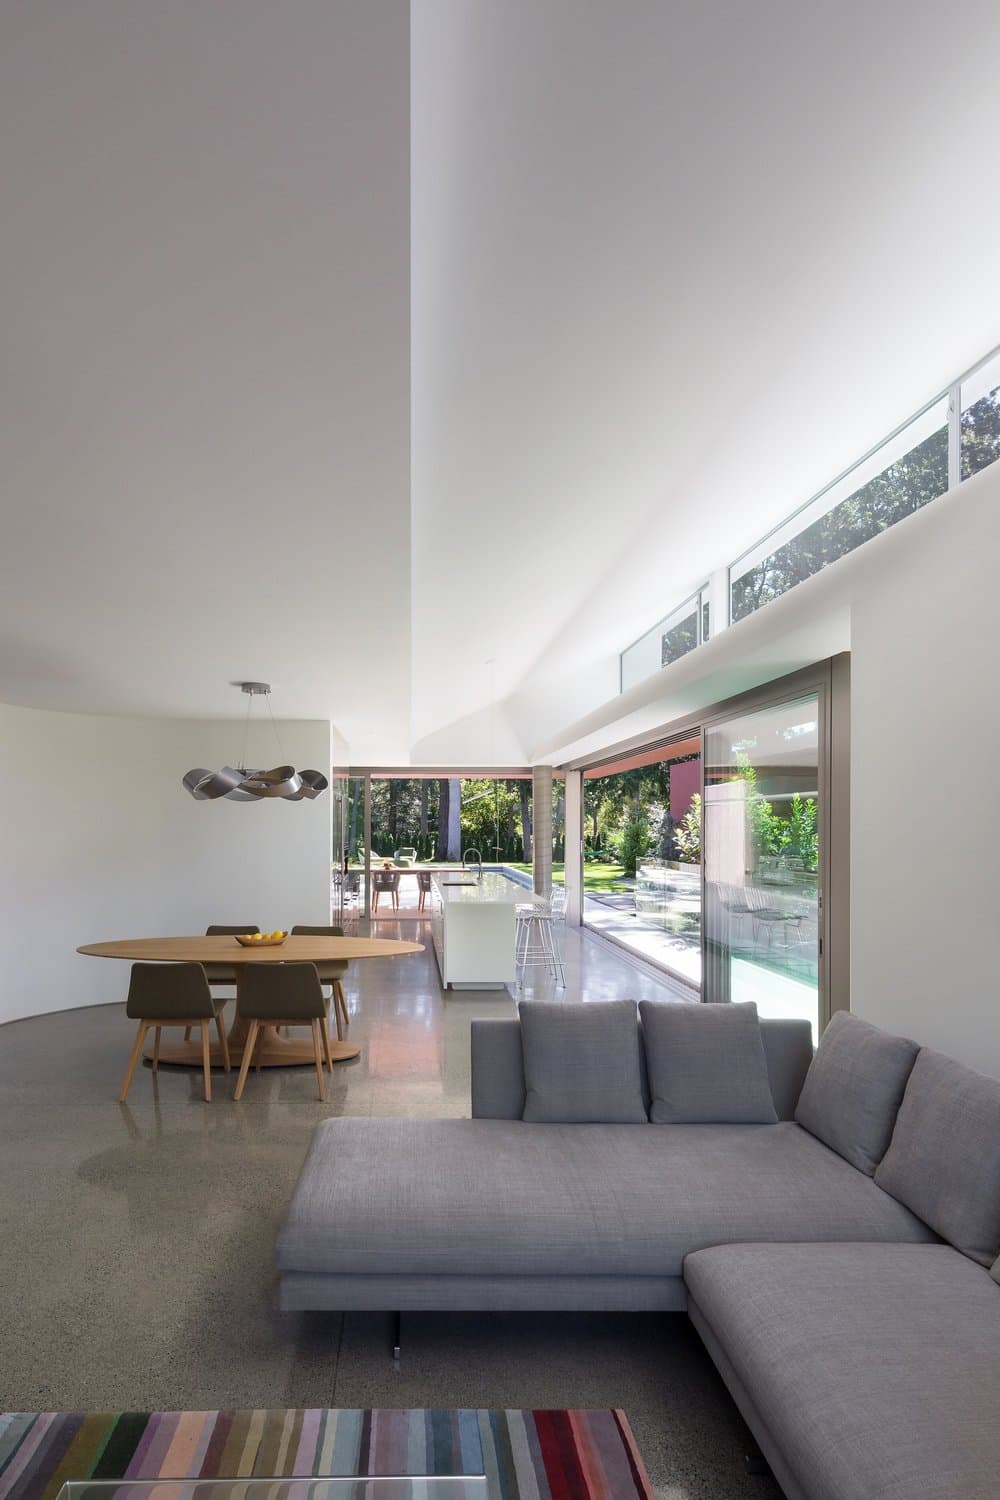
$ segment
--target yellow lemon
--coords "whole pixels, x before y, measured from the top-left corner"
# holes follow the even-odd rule
[[[251,940],[255,942],[260,942],[262,939],[262,934],[256,933],[251,935]]]
[[[272,939],[280,939],[283,935],[282,930],[276,930],[270,934]]]

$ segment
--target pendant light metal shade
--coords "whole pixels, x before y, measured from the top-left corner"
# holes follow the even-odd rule
[[[225,765],[220,771],[213,772],[204,768],[193,768],[182,777],[183,785],[196,800],[216,800],[220,798],[237,801],[256,801],[268,798],[278,798],[295,801],[313,799],[328,788],[328,778],[318,771],[308,769],[297,772],[293,766],[283,765],[267,770],[249,770],[244,766]],[[255,683],[235,683],[251,697],[270,694],[269,684]],[[249,727],[249,703],[247,722]]]

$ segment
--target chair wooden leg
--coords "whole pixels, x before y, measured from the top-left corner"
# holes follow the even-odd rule
[[[337,1032],[338,1041],[343,1041],[343,1028],[341,1015],[336,990],[336,983],[335,981],[332,988],[331,1001],[331,1005]]]
[[[126,1098],[130,1088],[134,1072],[140,1058],[145,1037],[149,1025],[144,1021],[139,1021],[135,1038],[119,1096],[119,1102],[124,1102]]]
[[[215,1014],[215,1023],[226,1074],[231,1071],[231,1063],[228,1045],[228,1040],[221,1011]]]
[[[242,1096],[253,1053],[259,1035],[259,1022],[255,1019],[251,1019],[247,1036],[245,1041],[241,1065],[235,1090],[233,1096],[234,1100],[239,1100]]]
[[[211,1064],[209,1023],[206,1018],[200,1021],[204,1083],[204,1097],[206,1102],[211,1102],[212,1093],[211,1084]]]
[[[156,1074],[158,1069],[161,1035],[161,1027],[156,1025],[154,1035],[154,1045],[152,1063],[152,1072]]]
[[[320,1023],[327,1065],[332,1075],[334,1066],[332,1054],[328,1020],[324,1017]]]
[[[185,1027],[184,1034],[184,1041],[189,1042],[191,1038],[192,1027],[190,1025]]]
[[[318,1084],[318,1096],[321,1101],[325,1101],[325,1086],[323,1070],[322,1042],[319,1019],[313,1018],[311,1022],[311,1026],[313,1037],[315,1062]]]
[[[346,1002],[346,997],[342,982],[339,979],[334,982],[334,995],[342,1015],[345,1028],[349,1028],[350,1018]]]

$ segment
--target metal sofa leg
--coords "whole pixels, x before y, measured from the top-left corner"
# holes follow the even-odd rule
[[[393,1359],[398,1362],[401,1357],[401,1312],[396,1311],[393,1316]]]

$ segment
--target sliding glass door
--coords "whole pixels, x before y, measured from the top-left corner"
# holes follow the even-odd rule
[[[820,833],[826,822],[820,794],[824,774],[821,698],[817,692],[715,721],[704,729],[704,971],[703,998],[708,1001],[755,1001],[762,1017],[805,1017],[819,1034],[823,896]]]

